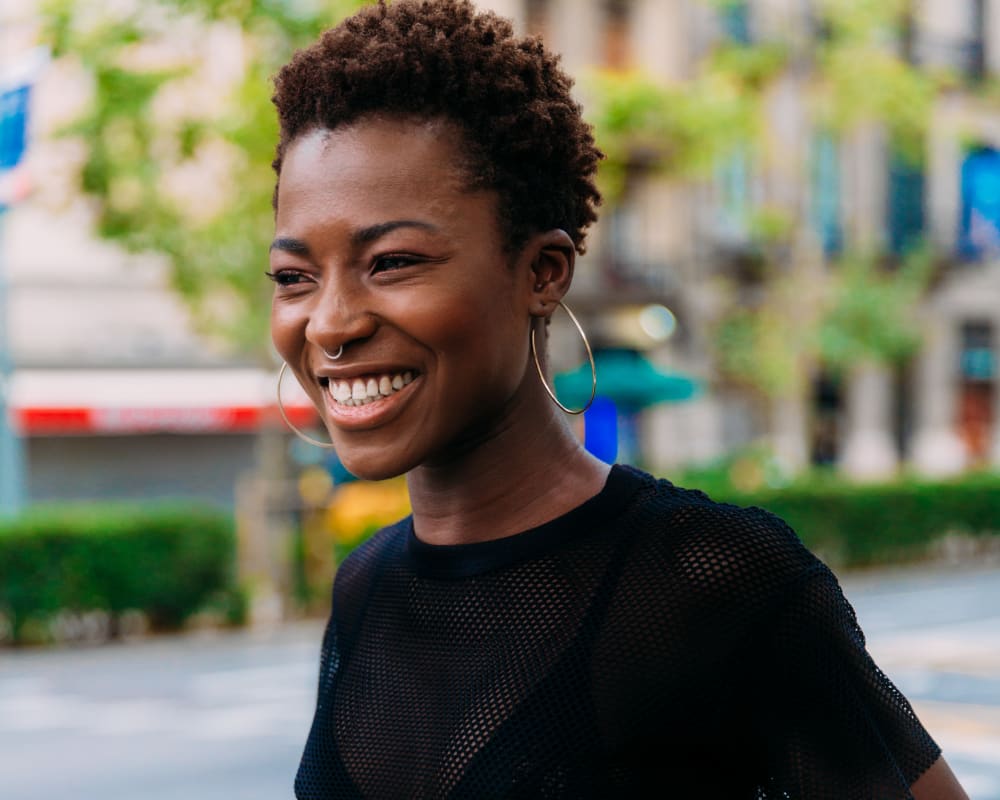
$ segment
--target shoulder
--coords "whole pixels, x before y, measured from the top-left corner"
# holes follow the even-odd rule
[[[351,615],[353,609],[363,603],[370,587],[380,573],[402,550],[410,523],[410,517],[406,517],[392,525],[382,528],[351,552],[336,569],[333,591],[333,611],[336,616]]]
[[[668,480],[656,478],[628,467],[643,483],[634,496],[629,514],[636,531],[635,554],[638,559],[648,559],[668,569],[676,579],[692,582],[703,588],[713,587],[739,591],[767,592],[793,581],[806,573],[822,566],[814,554],[805,547],[795,531],[780,517],[759,506],[743,506],[715,500],[702,490],[677,486]]]

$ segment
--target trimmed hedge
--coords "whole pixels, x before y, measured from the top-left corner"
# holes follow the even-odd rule
[[[48,618],[61,611],[106,611],[114,618],[127,611],[143,611],[154,629],[174,629],[210,601],[223,597],[227,603],[240,603],[235,581],[236,543],[232,517],[212,508],[115,506],[95,505],[31,510],[12,520],[0,520],[0,611],[10,620],[14,642],[20,641],[24,625],[30,619]]]
[[[840,566],[853,567],[923,559],[932,555],[948,535],[958,534],[970,537],[995,537],[1000,545],[1000,474],[977,474],[950,481],[933,482],[910,479],[891,484],[861,485],[834,480],[806,482],[777,489],[743,492],[721,488],[710,492],[713,499],[745,506],[759,506],[783,518],[796,532],[805,544],[827,560]]]

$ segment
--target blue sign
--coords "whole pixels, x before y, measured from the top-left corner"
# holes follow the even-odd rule
[[[618,454],[618,411],[614,402],[609,398],[598,395],[585,413],[585,449],[593,455],[606,463],[614,464]]]
[[[1000,152],[992,148],[981,148],[971,153],[964,161],[961,171],[962,208],[959,252],[967,258],[979,258],[988,253],[994,253],[1000,250]]]
[[[0,94],[0,170],[11,169],[19,163],[26,148],[28,109],[30,97],[30,85],[23,85],[5,90]]]

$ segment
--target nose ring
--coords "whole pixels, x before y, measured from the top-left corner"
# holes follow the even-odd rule
[[[324,348],[321,348],[328,359],[332,360],[336,360],[340,358],[343,353],[344,347],[345,346],[341,345],[335,353],[332,353]]]

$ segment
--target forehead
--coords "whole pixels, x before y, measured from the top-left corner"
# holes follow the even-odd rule
[[[279,219],[286,212],[314,211],[323,208],[329,212],[378,208],[382,215],[421,207],[430,213],[451,211],[471,194],[467,189],[466,154],[461,133],[453,124],[431,120],[412,120],[404,118],[371,118],[330,130],[315,129],[296,138],[285,152],[279,177],[277,210]]]

